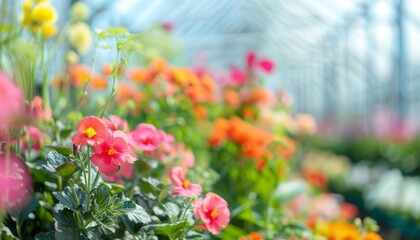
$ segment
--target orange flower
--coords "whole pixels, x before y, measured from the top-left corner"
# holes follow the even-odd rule
[[[274,93],[270,90],[266,88],[254,88],[244,97],[246,102],[247,102],[258,105],[259,106],[273,106],[276,102],[276,97]]]
[[[101,90],[105,90],[107,88],[108,84],[107,79],[103,76],[98,74],[94,74],[93,73],[92,78],[90,85],[91,88]]]
[[[85,83],[89,80],[90,76],[90,68],[84,65],[79,64],[81,65],[76,65],[70,68],[69,73],[71,80],[72,85],[75,87],[79,87],[84,86]]]
[[[256,232],[251,232],[249,235],[240,237],[240,240],[264,240],[264,236],[260,233]]]
[[[200,105],[195,105],[194,107],[194,111],[196,115],[197,115],[199,119],[206,119],[208,116],[208,112],[206,108],[204,106]]]
[[[112,74],[112,65],[110,64],[106,64],[102,66],[102,73],[106,76],[111,76]],[[123,66],[121,65],[119,65],[116,71],[116,75],[119,76],[121,74]]]
[[[160,58],[156,58],[150,63],[150,67],[154,73],[161,73],[165,72],[168,66],[168,65],[165,60],[166,59]]]
[[[127,101],[131,99],[132,100],[136,103],[138,103],[142,102],[143,98],[143,96],[141,93],[141,92],[135,90],[130,84],[125,83],[121,83],[118,85],[117,92],[117,99],[120,104],[126,104]]]
[[[382,237],[378,234],[374,232],[368,232],[365,237],[365,240],[382,240]]]
[[[235,108],[239,106],[240,104],[240,98],[239,93],[232,89],[225,89],[224,94],[224,99],[226,104],[231,107]]]
[[[153,76],[149,70],[145,68],[135,68],[137,69],[132,69],[127,71],[126,75],[128,79],[132,80],[137,83],[139,84],[143,84],[150,83],[153,81]]]

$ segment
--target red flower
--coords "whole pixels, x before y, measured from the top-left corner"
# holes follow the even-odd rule
[[[181,167],[175,167],[170,170],[169,175],[172,184],[175,186],[172,192],[173,195],[181,195],[185,197],[189,197],[193,194],[197,196],[201,194],[202,190],[201,186],[197,184],[192,184],[189,180],[185,178],[185,175]]]
[[[227,226],[230,220],[230,212],[227,203],[224,199],[217,195],[213,193],[207,193],[205,199],[199,199],[195,201],[194,217],[197,219],[201,219],[205,224],[201,227],[213,234],[219,234],[221,229]]]
[[[79,146],[84,146],[88,144],[93,145],[99,143],[103,141],[108,132],[108,128],[106,124],[100,119],[94,116],[90,116],[85,118],[80,121],[77,127],[78,133],[73,136],[72,139],[74,145]]]
[[[95,144],[91,160],[93,164],[99,168],[99,170],[102,174],[109,175],[114,173],[118,171],[121,165],[128,161],[127,159],[131,158],[127,139],[125,139],[119,134],[123,133],[118,131],[113,133],[109,132],[101,143]]]

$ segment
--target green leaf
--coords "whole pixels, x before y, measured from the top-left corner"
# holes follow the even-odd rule
[[[73,232],[78,231],[80,227],[78,223],[77,219],[75,215],[76,213],[66,208],[65,209],[59,210],[55,213],[54,212],[54,217],[56,221],[56,230],[62,232]]]
[[[69,148],[57,146],[44,146],[47,148],[54,150],[58,153],[67,157],[68,157],[73,154],[73,150]]]
[[[177,216],[179,215],[180,211],[180,210],[179,206],[174,203],[170,202],[167,203],[162,206],[164,207],[166,211],[168,216],[178,217]]]
[[[306,185],[304,182],[298,181],[291,181],[293,182],[289,182],[279,183],[274,191],[274,197],[280,201],[282,203],[286,203],[292,199],[293,198],[306,191]]]
[[[31,213],[35,211],[38,205],[38,200],[34,197],[32,198],[31,198],[27,205],[22,209],[19,211],[15,212],[11,212],[10,214],[12,217],[14,221],[16,221],[17,224],[21,226],[24,221],[28,216]]]
[[[71,164],[63,165],[70,162],[75,164],[75,166],[77,166],[75,162],[74,162],[67,156],[65,156],[59,153],[55,150],[51,150],[48,154],[46,158],[47,163],[41,166],[48,171],[53,173],[57,173],[57,169],[59,170],[61,174],[65,175],[70,173],[76,169],[76,168],[70,165],[73,165]],[[66,166],[70,166],[72,167],[64,167]]]
[[[55,231],[51,231],[49,232],[43,233],[39,233],[35,235],[35,240],[53,240],[57,239],[55,237]]]
[[[148,225],[144,227],[143,228],[144,231],[149,232],[153,230],[155,233],[156,234],[160,235],[173,236],[179,234],[179,232],[183,232],[187,226],[187,222],[185,221],[180,221],[182,222],[178,222],[170,224],[171,223],[158,224]]]
[[[67,162],[63,164],[56,168],[56,174],[66,179],[70,179],[80,168],[75,162]]]
[[[151,219],[149,215],[141,206],[137,205],[136,204],[136,208],[125,215],[121,217],[121,219],[129,231],[134,234],[138,232],[144,224],[148,224],[151,223]]]
[[[108,188],[104,185],[100,185],[94,192],[94,199],[95,203],[99,206],[107,206],[110,199],[109,196],[109,192]]]
[[[77,196],[79,200],[79,204],[77,204],[72,191],[71,187],[67,186],[62,192],[53,192],[53,194],[62,205],[74,211],[81,210],[85,208],[86,204],[86,194],[77,184],[73,187],[75,187],[75,191]]]
[[[109,189],[107,190],[110,190],[112,194],[117,194],[124,191],[125,188],[124,185],[119,184],[115,183],[110,183],[102,182],[99,184],[105,186]]]
[[[199,233],[191,230],[189,231],[188,232],[185,237],[185,239],[192,240],[199,240],[203,239],[203,238],[202,234]]]

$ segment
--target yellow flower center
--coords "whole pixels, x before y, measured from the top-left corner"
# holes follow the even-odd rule
[[[186,179],[185,181],[184,179],[183,186],[185,187],[191,184],[190,180]]]
[[[112,148],[108,150],[108,155],[111,155],[115,153],[116,152],[117,152],[115,148],[112,147]]]
[[[218,216],[218,212],[216,210],[212,210],[214,211],[211,211],[210,216],[213,217],[217,217]]]
[[[90,138],[91,138],[95,136],[96,134],[96,132],[94,128],[90,127],[88,128],[83,132]]]

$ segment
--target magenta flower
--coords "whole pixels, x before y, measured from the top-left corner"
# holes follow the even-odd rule
[[[94,145],[93,153],[91,159],[92,163],[99,168],[99,170],[102,174],[109,175],[113,174],[118,171],[121,165],[127,162],[127,160],[130,156],[130,154],[127,140],[119,134],[123,132],[118,132],[114,133],[108,132],[104,140],[100,143]]]
[[[22,104],[24,99],[24,95],[22,91],[15,85],[13,81],[9,78],[0,70],[0,107],[1,105],[0,114],[0,123],[8,122],[12,118],[17,116],[22,110]]]
[[[172,192],[173,195],[181,195],[185,197],[189,197],[194,194],[195,195],[200,195],[202,191],[202,187],[200,185],[196,184],[192,184],[189,180],[185,178],[185,175],[181,167],[173,167],[169,172],[169,177],[171,182],[174,186],[174,188]]]
[[[19,210],[20,208],[25,206],[31,195],[31,178],[27,168],[25,164],[22,160],[17,157],[13,155],[8,156],[4,155],[0,155],[0,212],[7,210]]]
[[[137,126],[135,130],[129,133],[130,142],[132,142],[133,146],[138,148],[144,151],[148,152],[156,150],[159,146],[164,140],[164,138],[161,132],[152,125],[150,124],[146,124],[142,123]]]
[[[237,86],[237,85],[241,85],[245,84],[248,80],[248,77],[246,73],[239,68],[235,66],[231,66],[230,71],[230,77],[232,85]]]
[[[207,193],[205,199],[199,199],[195,201],[194,216],[197,219],[201,219],[204,224],[205,225],[199,226],[213,234],[219,234],[221,229],[227,226],[230,220],[230,213],[227,202],[219,196],[213,193]]]

